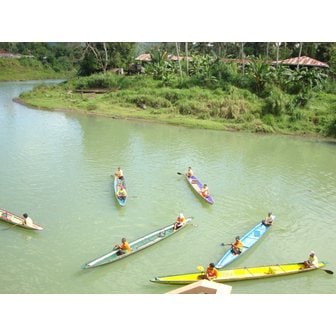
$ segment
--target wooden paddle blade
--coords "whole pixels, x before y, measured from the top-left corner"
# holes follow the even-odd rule
[[[324,270],[324,269],[322,270],[329,274],[334,274],[334,272],[330,270]]]

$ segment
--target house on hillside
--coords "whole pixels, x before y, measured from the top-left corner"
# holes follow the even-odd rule
[[[301,56],[299,57],[291,58],[279,61],[278,64],[292,66],[303,66],[314,67],[325,68],[329,68],[329,66],[328,64],[309,57],[307,56]],[[274,61],[273,60],[272,64],[276,64],[278,62]]]

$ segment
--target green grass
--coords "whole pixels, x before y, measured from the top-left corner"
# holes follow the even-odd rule
[[[41,86],[30,92],[26,92],[21,95],[21,99],[29,105],[50,110],[67,110],[100,115],[108,117],[144,119],[154,121],[197,128],[272,133],[307,135],[328,135],[335,125],[336,95],[329,93],[315,93],[306,107],[282,108],[281,113],[272,114],[265,112],[265,100],[244,89],[229,86],[224,89],[217,88],[214,90],[195,86],[191,88],[180,88],[176,85],[171,87],[162,86],[161,82],[155,81],[145,76],[126,77],[109,74],[105,76],[99,75],[82,78],[51,87]],[[78,88],[98,88],[108,88],[108,92],[103,94],[85,93],[77,92]],[[283,94],[284,103],[290,102],[293,97]],[[139,107],[141,103],[145,105],[145,109]]]
[[[60,73],[56,72],[50,68],[42,65],[42,63],[35,59],[31,58],[23,58],[19,59],[9,58],[0,58],[0,81],[36,80],[41,79],[54,79],[65,78],[70,74]]]

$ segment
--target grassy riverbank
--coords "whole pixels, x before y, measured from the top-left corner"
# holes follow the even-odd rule
[[[60,72],[56,72],[48,66],[44,66],[42,63],[35,59],[31,58],[0,58],[0,81],[19,81],[28,80],[51,79],[57,79],[66,78],[69,74],[62,73]]]
[[[77,79],[51,87],[40,86],[31,92],[22,93],[20,99],[25,103],[35,107],[51,110],[66,110],[117,118],[128,118],[143,119],[200,128],[286,134],[301,135],[328,136],[335,125],[336,94],[315,92],[306,106],[293,108],[287,112],[278,115],[267,113],[267,99],[263,99],[247,90],[230,85],[224,88],[211,89],[194,85],[186,81],[182,83],[177,80],[166,87],[161,81],[157,81],[145,76],[119,76],[110,74],[105,76],[99,75]],[[90,89],[107,89],[104,93],[85,92]],[[290,101],[291,97],[283,95],[285,100]]]

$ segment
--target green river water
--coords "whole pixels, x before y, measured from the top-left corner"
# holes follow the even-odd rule
[[[326,269],[336,270],[334,239],[336,235],[336,143],[313,139],[273,135],[264,135],[192,129],[139,121],[113,119],[60,112],[51,112],[31,109],[12,101],[23,91],[31,89],[37,82],[0,83],[0,144],[1,154],[0,177],[0,207],[21,215],[26,212],[45,229],[40,232],[31,231],[1,223],[0,294],[162,294],[177,287],[150,283],[150,279],[156,276],[196,271],[196,266],[218,261],[226,249],[220,243],[230,243],[236,235],[243,235],[271,210],[276,216],[275,224],[256,246],[227,268],[303,261],[313,248],[320,260],[327,262]],[[336,294],[335,277],[318,270],[310,273],[270,279],[232,283],[232,294]],[[117,263],[86,270],[80,269],[84,263],[107,252],[124,236],[130,241],[171,223],[181,211],[187,216],[193,216],[195,226],[190,226],[173,237]],[[214,206],[203,203],[178,172],[183,172],[191,165],[195,174],[207,184],[215,200]],[[127,181],[129,198],[124,209],[119,206],[113,196],[111,175],[118,166],[122,167]]]

